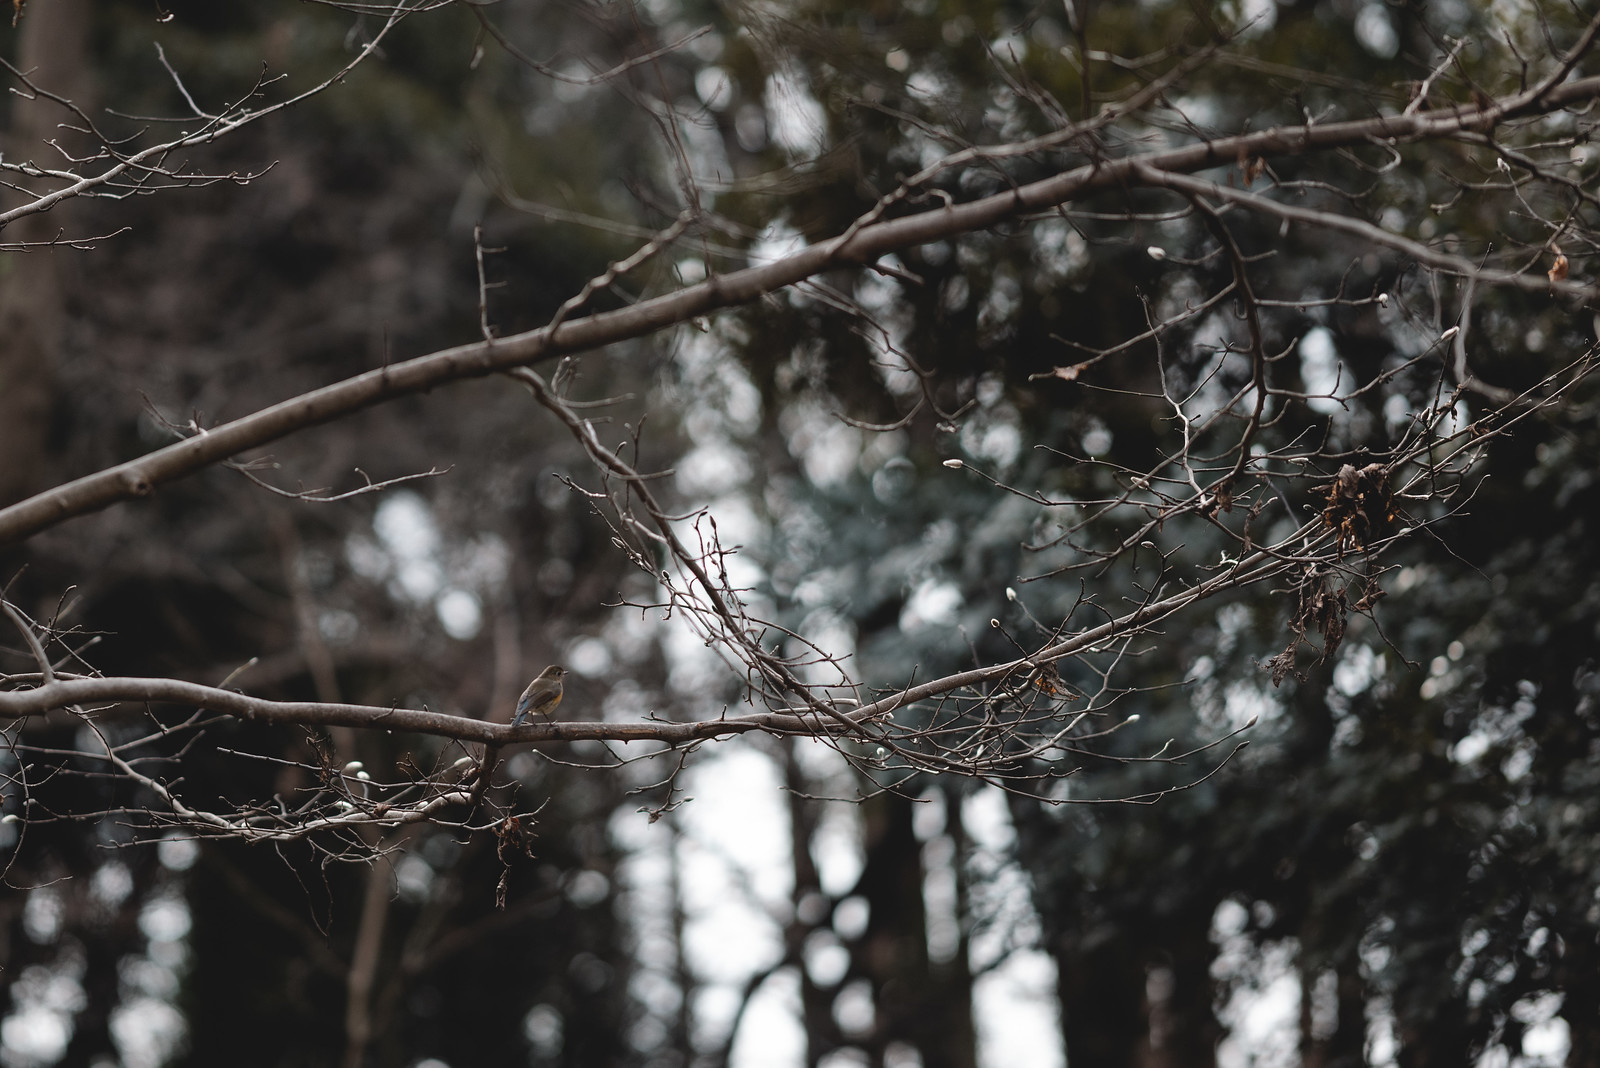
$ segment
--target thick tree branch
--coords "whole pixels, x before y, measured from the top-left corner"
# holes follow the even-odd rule
[[[493,374],[548,358],[638,338],[714,311],[743,304],[832,268],[869,263],[890,252],[994,226],[1007,220],[1113,190],[1168,183],[1168,176],[1235,164],[1240,158],[1289,156],[1374,143],[1400,144],[1486,131],[1503,122],[1600,98],[1600,76],[1518,94],[1482,108],[1466,106],[1405,116],[1384,116],[1323,125],[1281,127],[1112,160],[1103,160],[983,198],[856,228],[773,263],[734,272],[627,307],[496,340],[460,346],[387,366],[292,398],[128,462],[85,476],[0,510],[0,544],[20,542],[67,519],[151,493],[158,486],[286,436],[395,398],[424,392],[453,381]],[[1334,217],[1319,215],[1309,221],[1326,223]]]
[[[228,690],[174,679],[117,677],[67,679],[59,676],[55,682],[30,689],[0,692],[0,718],[11,720],[80,705],[166,704],[203,708],[265,723],[347,727],[408,732],[495,745],[562,742],[597,739],[621,742],[654,741],[676,744],[756,730],[813,732],[798,716],[768,713],[700,723],[617,724],[588,722],[530,722],[518,728],[446,713],[350,704],[269,701]]]
[[[437,712],[336,703],[271,701],[224,689],[173,679],[128,677],[64,678],[33,688],[0,692],[0,719],[16,719],[71,707],[120,704],[168,704],[207,709],[258,722],[347,727],[408,732],[497,745],[546,744],[584,740],[659,742],[674,745],[756,731],[778,734],[828,735],[879,722],[885,716],[914,703],[1003,678],[1018,671],[1089,650],[1132,629],[1152,624],[1191,604],[1226,590],[1282,576],[1289,565],[1263,550],[1204,583],[1149,602],[1134,611],[1078,633],[1034,655],[951,675],[903,690],[871,704],[824,717],[808,708],[683,723],[530,722],[518,727]]]

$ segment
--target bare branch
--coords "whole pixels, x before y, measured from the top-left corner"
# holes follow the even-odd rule
[[[1525,92],[1488,105],[1291,128],[1283,127],[1090,164],[991,196],[857,227],[776,262],[723,275],[622,309],[592,315],[502,339],[459,346],[375,370],[290,399],[215,428],[205,434],[49,490],[0,511],[0,545],[17,542],[72,517],[152,493],[156,487],[282,437],[392,399],[434,389],[449,382],[492,374],[565,354],[586,351],[650,334],[724,308],[741,305],[835,267],[866,264],[890,252],[993,226],[1004,221],[1100,193],[1142,185],[1182,189],[1376,240],[1384,232],[1368,223],[1290,207],[1183,175],[1245,158],[1296,155],[1379,142],[1398,144],[1490,129],[1511,119],[1600,98],[1600,77],[1570,81],[1539,92]],[[1481,282],[1526,288],[1549,287],[1549,281],[1510,272],[1476,270],[1456,258],[1417,245],[1407,250],[1428,264],[1477,276]],[[1592,297],[1594,287],[1563,281],[1557,291]],[[1385,245],[1403,240],[1386,234]]]

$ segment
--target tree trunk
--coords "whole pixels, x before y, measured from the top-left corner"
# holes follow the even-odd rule
[[[49,432],[53,395],[53,369],[60,356],[65,320],[62,258],[78,254],[69,249],[37,249],[0,253],[0,459],[0,507],[15,501],[48,484]],[[87,106],[89,90],[88,28],[91,14],[88,0],[30,0],[19,24],[17,63],[35,85]],[[32,160],[45,167],[60,167],[57,150],[44,142],[68,137],[57,128],[70,114],[55,102],[12,94],[10,130],[0,143],[9,159]],[[63,228],[61,216],[48,213],[24,217],[0,231],[0,243],[15,244],[51,241]],[[25,202],[9,189],[1,203],[10,208]]]

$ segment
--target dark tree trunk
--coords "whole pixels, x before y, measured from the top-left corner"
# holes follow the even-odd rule
[[[40,490],[49,480],[49,433],[53,395],[53,370],[60,356],[65,318],[65,301],[62,283],[63,259],[78,254],[71,249],[38,249],[28,252],[0,252],[0,458],[0,507]],[[19,25],[17,64],[37,86],[88,106],[88,35],[90,8],[88,0],[31,0]],[[10,130],[0,143],[10,160],[33,160],[43,167],[59,167],[58,151],[44,142],[55,139],[70,148],[70,134],[56,128],[72,116],[58,104],[47,100],[28,100],[12,94]],[[0,242],[14,244],[50,241],[60,234],[65,224],[62,215],[50,213],[25,217],[0,230]],[[8,209],[26,201],[8,189],[0,201]]]

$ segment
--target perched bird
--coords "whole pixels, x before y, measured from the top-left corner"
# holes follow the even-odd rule
[[[520,697],[512,723],[513,727],[520,726],[531,712],[549,716],[561,702],[563,695],[563,680],[566,670],[557,664],[548,667],[528,685]]]

